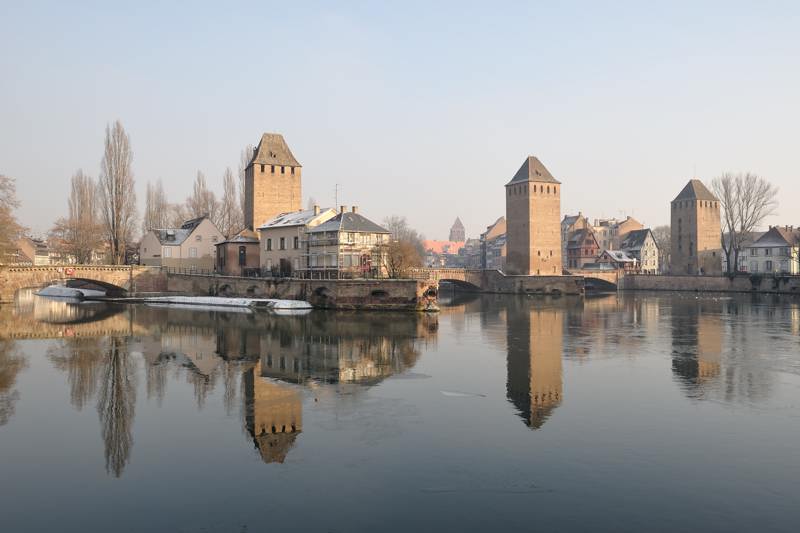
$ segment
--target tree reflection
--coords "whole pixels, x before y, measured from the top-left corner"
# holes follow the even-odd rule
[[[14,413],[16,401],[20,398],[18,390],[12,390],[15,384],[18,373],[27,366],[27,361],[19,354],[13,341],[0,339],[0,426],[6,424]]]
[[[72,405],[81,410],[95,396],[100,378],[100,371],[105,355],[103,340],[98,338],[74,338],[70,339],[64,339],[61,343],[48,347],[48,356],[56,368],[67,373],[67,377],[70,388],[70,397]]]
[[[106,471],[119,478],[129,459],[133,442],[132,431],[136,398],[135,369],[124,341],[118,338],[110,338],[102,374],[102,384],[98,404],[98,409],[105,449]]]

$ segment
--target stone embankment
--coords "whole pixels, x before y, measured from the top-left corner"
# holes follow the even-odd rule
[[[620,290],[643,291],[675,291],[708,292],[758,293],[777,294],[800,294],[800,276],[778,275],[740,274],[733,277],[723,276],[656,275],[627,275],[621,278],[619,286]]]

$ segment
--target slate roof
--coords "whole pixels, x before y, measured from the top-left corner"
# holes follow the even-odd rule
[[[636,262],[635,258],[620,250],[604,250],[603,255],[607,254],[610,258],[619,263],[625,263]]]
[[[673,201],[684,200],[718,201],[718,198],[698,179],[691,179],[679,194]]]
[[[529,155],[518,171],[507,185],[520,182],[525,182],[529,181],[551,183],[559,184],[560,182],[556,180],[538,158]]]
[[[347,212],[340,213],[331,219],[323,223],[308,230],[309,233],[343,231],[347,232],[378,233],[388,234],[392,232],[388,230],[357,213]]]
[[[571,226],[573,225],[584,216],[580,213],[576,215],[565,215],[563,220],[562,221],[562,225]]]
[[[800,229],[791,227],[785,227],[773,226],[756,240],[750,247],[788,246],[797,246],[800,242]]]
[[[172,229],[173,228],[155,229],[152,230],[162,245],[179,245],[184,242],[204,219],[209,218],[206,216],[203,216],[185,221],[180,228]]]
[[[588,228],[584,228],[574,231],[569,238],[567,247],[583,247],[584,241],[588,238],[592,238],[597,245],[597,241],[592,230]]]
[[[643,247],[648,235],[652,233],[649,228],[638,230],[633,230],[629,232],[621,244],[621,248],[626,249],[639,249]],[[653,238],[654,242],[655,238]]]
[[[321,208],[318,214],[315,214],[313,209],[282,213],[267,221],[256,229],[260,230],[283,227],[299,226],[308,224],[318,217],[330,211],[336,211],[332,208]]]
[[[282,135],[275,133],[264,133],[259,143],[254,151],[253,157],[248,166],[255,164],[262,164],[277,165],[295,167],[301,167],[300,163],[296,160]]]

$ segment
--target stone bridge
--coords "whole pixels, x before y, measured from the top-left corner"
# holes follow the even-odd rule
[[[571,269],[567,272],[571,275],[583,276],[585,280],[585,286],[587,290],[612,291],[617,290],[620,284],[620,280],[624,277],[624,273],[619,270],[615,270],[577,269]]]
[[[0,302],[12,302],[19,289],[44,287],[56,281],[79,280],[96,281],[114,287],[122,289],[127,293],[157,292],[166,290],[166,274],[157,267],[133,266],[128,265],[112,266],[90,265],[32,266],[0,265]]]
[[[563,294],[578,295],[584,293],[584,277],[579,275],[539,276],[507,275],[497,270],[445,268],[420,268],[410,271],[410,277],[431,282],[450,282],[462,289],[481,292],[498,293],[529,294]]]

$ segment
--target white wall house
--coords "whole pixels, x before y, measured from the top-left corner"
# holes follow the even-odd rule
[[[798,274],[800,270],[798,262],[798,254],[800,250],[800,230],[790,226],[773,226],[753,243],[743,248],[739,258],[740,271],[755,273],[775,273]]]

